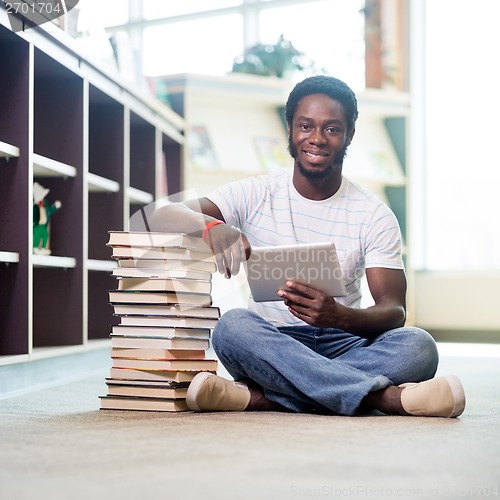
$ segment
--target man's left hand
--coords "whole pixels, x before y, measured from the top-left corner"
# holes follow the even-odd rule
[[[285,304],[293,315],[310,325],[321,328],[334,327],[340,327],[340,315],[342,307],[334,298],[327,295],[306,285],[292,280],[286,282],[287,289],[278,290],[278,295],[283,298]]]

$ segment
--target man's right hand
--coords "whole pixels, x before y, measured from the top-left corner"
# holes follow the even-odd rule
[[[227,278],[238,274],[241,264],[247,260],[251,252],[251,247],[245,235],[236,228],[225,224],[219,224],[211,227],[205,236],[205,240],[215,254],[218,271]]]
[[[180,232],[203,237],[206,242],[215,254],[217,267],[220,273],[228,278],[239,273],[241,264],[245,262],[251,253],[251,247],[246,237],[235,227],[224,224],[211,225],[204,237],[203,231],[210,222],[214,220],[224,222],[222,214],[217,206],[206,198],[199,198],[180,203],[167,203],[156,208],[147,214],[150,230],[164,232]]]

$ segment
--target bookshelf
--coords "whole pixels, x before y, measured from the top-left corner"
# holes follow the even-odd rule
[[[15,34],[11,29],[6,16],[0,16],[0,174],[0,356],[0,366],[101,349],[115,320],[106,293],[115,287],[115,280],[110,275],[114,265],[106,245],[109,230],[127,230],[130,216],[143,205],[180,189],[184,120],[172,110],[134,88],[91,61],[68,36],[48,24]],[[62,206],[51,220],[50,255],[32,254],[33,184],[35,180],[50,190],[47,199],[51,202],[60,199]],[[0,2],[0,14],[4,8]]]

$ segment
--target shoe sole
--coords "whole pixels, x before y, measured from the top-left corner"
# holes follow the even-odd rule
[[[454,402],[454,406],[452,411],[449,416],[449,418],[453,418],[457,417],[462,414],[465,408],[465,395],[463,387],[458,377],[454,375],[450,375],[445,377],[451,389],[453,396]]]
[[[196,375],[191,382],[188,389],[186,396],[186,403],[187,407],[191,410],[200,412],[202,411],[198,405],[196,401],[199,391],[204,382],[215,374],[208,372],[203,372]]]

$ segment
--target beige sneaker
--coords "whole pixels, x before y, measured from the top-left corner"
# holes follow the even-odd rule
[[[200,412],[205,411],[244,411],[250,402],[250,391],[246,385],[225,379],[209,372],[203,372],[196,375],[191,382],[187,391],[186,398],[187,407],[191,410]]]
[[[407,413],[416,416],[443,417],[449,418],[458,417],[464,411],[465,405],[465,394],[460,380],[454,375],[443,377],[438,377],[419,383],[410,383],[399,385],[404,389],[401,394],[401,402],[404,409]]]

